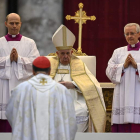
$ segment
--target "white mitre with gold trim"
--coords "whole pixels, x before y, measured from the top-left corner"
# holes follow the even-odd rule
[[[75,36],[66,26],[62,25],[61,25],[54,34],[52,38],[52,41],[57,50],[63,50],[72,49],[72,48],[74,44],[76,39],[75,40]]]

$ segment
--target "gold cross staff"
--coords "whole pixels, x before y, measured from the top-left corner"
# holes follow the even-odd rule
[[[73,16],[67,15],[66,18],[68,20],[74,19],[76,24],[77,22],[79,25],[79,34],[78,45],[78,49],[77,53],[82,54],[81,41],[82,43],[82,24],[86,24],[86,21],[89,20],[93,21],[97,18],[94,16],[87,16],[85,11],[82,11],[84,5],[82,4],[84,3],[79,3],[79,11],[75,12],[75,16]]]
[[[46,85],[44,84],[48,82],[44,79],[43,79],[39,82],[43,85]]]

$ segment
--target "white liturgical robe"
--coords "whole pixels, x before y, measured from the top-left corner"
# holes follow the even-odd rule
[[[108,63],[108,66],[106,70],[106,73],[108,77],[112,82],[116,84],[114,91],[113,99],[112,114],[112,124],[117,124],[134,123],[139,124],[140,122],[140,50],[136,51],[135,50],[131,51],[128,51],[127,46],[123,47],[122,47],[115,50],[111,58]],[[137,64],[137,70],[131,65],[129,65],[129,67],[123,70],[123,65],[129,53],[130,53],[135,60]],[[138,70],[139,75],[135,73]],[[124,72],[123,76],[122,73],[122,72]]]
[[[75,113],[73,102],[73,100],[68,90],[62,85],[54,81],[50,76],[42,74],[38,74],[29,80],[20,84],[12,91],[12,95],[7,107],[6,111],[6,115],[9,122],[12,128],[12,140],[74,140],[74,139],[77,129]],[[42,83],[44,80],[44,86]]]
[[[88,126],[89,113],[85,100],[81,91],[78,87],[76,83],[73,81],[72,80],[70,74],[71,73],[70,70],[70,65],[63,65],[60,63],[58,67],[58,69],[67,69],[69,70],[69,74],[58,74],[57,72],[54,78],[54,80],[58,82],[59,81],[62,79],[64,81],[72,81],[72,83],[78,88],[73,89],[69,89],[70,92],[72,96],[74,101],[74,105],[76,114],[76,120],[78,128],[77,132],[83,132],[87,130]],[[104,106],[105,109],[104,99],[103,98],[102,90],[99,83],[93,75],[88,69],[84,63],[85,67],[85,69],[87,74],[93,82],[95,85],[99,93],[102,103]],[[95,131],[94,128],[92,129],[93,133]]]
[[[5,108],[6,110],[7,103],[11,95],[11,90],[15,87],[20,83],[24,81],[29,79],[32,75],[32,63],[35,58],[39,56],[39,52],[38,51],[35,43],[33,40],[23,36],[22,37],[20,41],[7,41],[5,37],[1,37],[0,40],[0,119],[6,119],[5,112]],[[11,51],[14,47],[16,49],[18,54],[18,57],[17,64],[14,60],[11,64],[10,57],[10,55]]]

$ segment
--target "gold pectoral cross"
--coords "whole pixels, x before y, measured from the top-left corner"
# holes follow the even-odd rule
[[[44,84],[47,83],[46,79],[42,78],[44,79],[40,80],[40,82],[42,85],[46,85]]]
[[[85,11],[82,11],[84,5],[82,4],[84,3],[79,3],[79,11],[75,12],[75,16],[73,16],[67,15],[66,18],[68,20],[74,19],[76,24],[77,22],[79,25],[79,32],[78,47],[78,51],[77,52],[78,54],[82,54],[81,41],[82,43],[82,24],[86,24],[86,21],[89,20],[93,21],[97,18],[94,16],[87,16]]]

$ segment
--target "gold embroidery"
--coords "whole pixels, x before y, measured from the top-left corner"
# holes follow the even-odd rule
[[[66,27],[64,25],[62,29],[63,31],[63,46],[67,46],[67,40],[66,31]]]
[[[47,84],[47,82],[44,78],[39,82],[43,85],[45,85],[46,82]]]
[[[78,58],[73,55],[72,54],[70,66],[71,70],[71,77],[75,82],[78,86],[82,92],[88,107],[91,117],[96,132],[104,132],[105,130],[106,117],[106,113],[101,101],[100,97],[95,85],[94,84],[88,76],[85,71],[84,63]],[[54,57],[50,60],[51,62],[51,77],[54,78],[57,71],[58,66],[59,62],[59,61],[58,57]]]
[[[67,69],[58,69],[57,72],[59,74],[69,74],[69,70]]]
[[[55,47],[57,48],[55,49],[60,50],[72,49],[73,46],[62,46],[64,47],[60,46]]]

